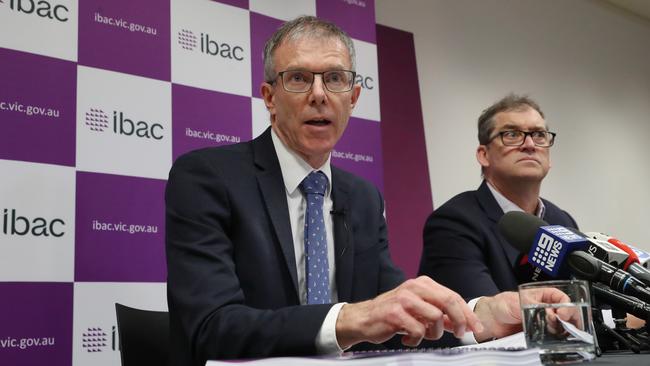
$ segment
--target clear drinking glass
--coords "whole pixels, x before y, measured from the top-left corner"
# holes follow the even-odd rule
[[[558,280],[527,283],[519,286],[520,305],[522,311],[523,325],[527,347],[539,347],[541,361],[546,364],[562,364],[589,361],[595,358],[596,337],[592,320],[590,292],[588,282],[580,280]]]

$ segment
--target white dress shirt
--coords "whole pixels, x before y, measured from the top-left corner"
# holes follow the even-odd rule
[[[525,212],[524,210],[504,196],[486,180],[487,185],[492,194],[502,210],[505,213],[512,211],[516,211]],[[545,206],[542,200],[538,196],[538,205],[535,214],[537,217],[542,218],[545,212]]]

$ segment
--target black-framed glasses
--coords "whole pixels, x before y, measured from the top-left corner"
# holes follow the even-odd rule
[[[504,146],[519,146],[523,145],[527,136],[530,136],[535,145],[541,147],[549,147],[553,145],[557,133],[546,131],[530,131],[510,130],[507,130],[496,133],[490,140],[491,141],[499,135]]]
[[[316,75],[321,75],[324,86],[328,91],[336,93],[346,92],[352,90],[354,83],[356,72],[348,70],[334,70],[322,72],[315,72],[304,70],[286,70],[278,73],[278,77],[282,80],[283,87],[286,91],[296,93],[302,93],[310,90]],[[276,81],[268,81],[272,84]]]

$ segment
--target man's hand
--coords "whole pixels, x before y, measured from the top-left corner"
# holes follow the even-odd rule
[[[474,310],[476,314],[484,326],[483,332],[475,332],[474,336],[478,343],[495,338],[499,338],[516,333],[522,330],[522,323],[519,294],[515,292],[503,292],[491,297],[484,297],[479,300]],[[570,302],[569,297],[563,292],[554,288],[541,288],[534,291],[526,291],[525,296],[531,296],[533,301],[527,302],[550,303],[548,304]],[[557,317],[570,322],[577,326],[580,318],[571,308],[562,308],[558,310],[554,310],[548,309],[554,314],[547,314],[548,325],[554,328],[558,333],[563,331],[561,324],[557,321]]]
[[[340,346],[345,349],[355,344],[365,341],[373,343],[380,343],[386,341],[396,334],[402,334],[402,344],[409,346],[417,346],[423,338],[431,340],[439,339],[445,330],[453,332],[456,337],[461,337],[465,331],[482,332],[484,328],[475,314],[471,312],[465,301],[455,292],[437,283],[427,276],[422,276],[415,279],[408,280],[398,287],[375,298],[364,302],[344,305],[339,314],[336,325],[337,340]]]

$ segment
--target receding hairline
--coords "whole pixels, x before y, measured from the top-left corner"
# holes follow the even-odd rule
[[[335,45],[343,51],[344,59],[340,64],[334,66],[339,66],[348,69],[352,68],[352,62],[350,58],[350,54],[348,49],[344,42],[335,36],[330,36],[323,38],[308,34],[301,34],[296,37],[286,38],[281,41],[273,51],[272,56],[275,65],[275,58],[278,51],[283,47],[300,42],[314,40],[312,41],[323,42],[327,44]]]
[[[347,49],[347,57],[350,64],[349,68],[353,71],[356,69],[356,53],[353,41],[347,33],[334,23],[329,21],[312,16],[301,16],[285,23],[267,40],[264,46],[263,56],[264,62],[264,74],[266,82],[273,79],[275,71],[274,59],[277,49],[283,45],[294,40],[304,39],[306,37],[316,39],[338,39]]]

